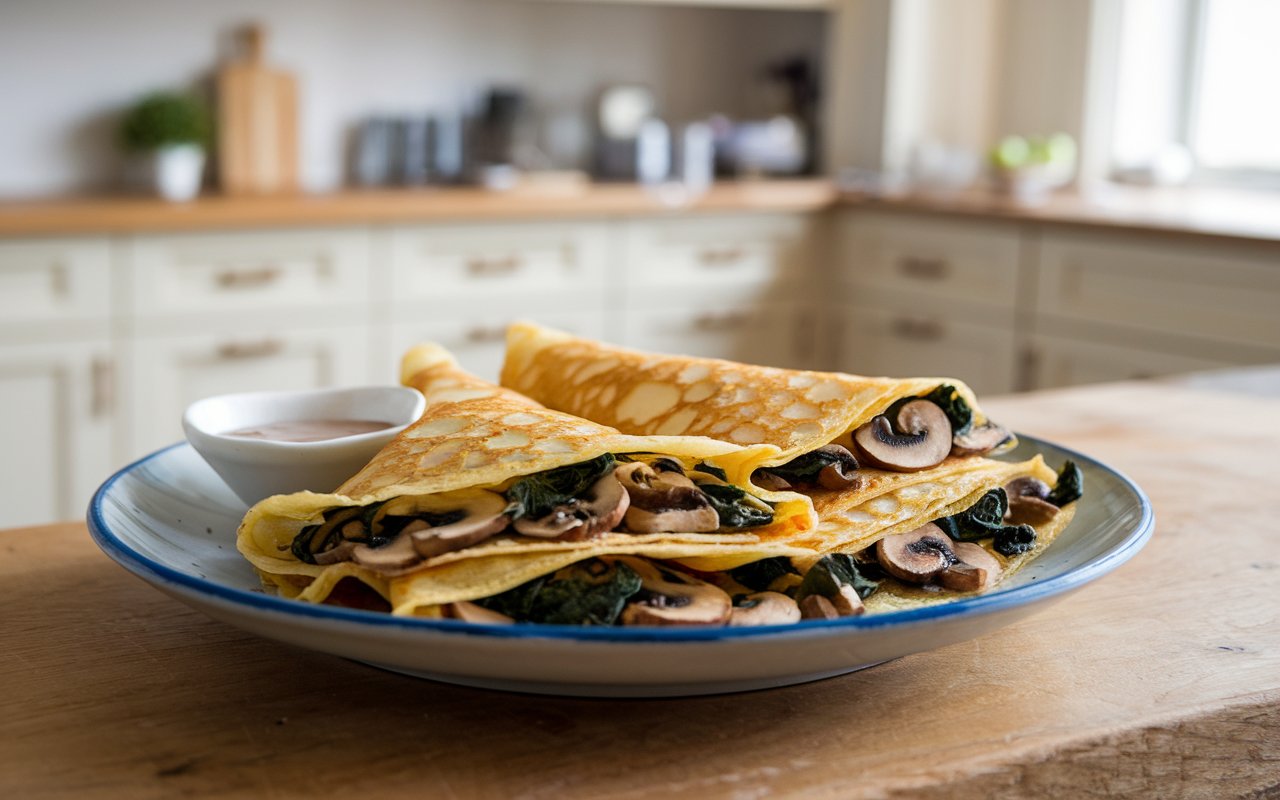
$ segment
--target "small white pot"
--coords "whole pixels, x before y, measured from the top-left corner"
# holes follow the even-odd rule
[[[204,150],[200,145],[192,144],[166,146],[158,149],[154,156],[154,178],[157,191],[163,198],[175,202],[186,202],[196,197],[201,187],[205,156]]]

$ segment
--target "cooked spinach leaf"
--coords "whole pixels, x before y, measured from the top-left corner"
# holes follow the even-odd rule
[[[743,528],[760,526],[772,523],[774,516],[772,509],[766,510],[759,507],[747,499],[747,493],[736,485],[704,483],[697,486],[706,495],[719,516],[721,528]]]
[[[1026,524],[1017,526],[1008,526],[1001,529],[995,535],[993,546],[996,551],[1008,557],[1027,552],[1034,547],[1037,536],[1035,529]]]
[[[790,575],[799,575],[789,558],[782,556],[777,556],[763,559],[729,570],[729,576],[735,581],[745,587],[757,592],[767,590],[780,578]]]
[[[561,570],[550,576],[544,576],[497,595],[477,601],[482,606],[507,615],[519,621],[549,624],[614,625],[628,600],[641,591],[641,578],[623,562],[608,563],[598,559],[591,559]]]
[[[795,600],[799,602],[809,595],[820,595],[824,597],[831,597],[839,593],[842,586],[851,585],[859,597],[865,599],[879,588],[880,583],[864,576],[860,571],[858,562],[851,555],[840,553],[825,556],[815,563],[807,572],[795,595]]]
[[[580,496],[594,483],[614,468],[616,460],[612,454],[606,453],[594,459],[527,476],[514,483],[506,492],[506,497],[511,504],[512,519],[526,517],[539,518],[551,512],[554,507],[568,502]]]
[[[1059,507],[1079,499],[1082,495],[1082,486],[1083,480],[1082,471],[1073,461],[1067,460],[1059,473],[1056,486],[1050,493],[1047,500],[1054,505]]]
[[[694,469],[725,481],[727,481],[727,475],[725,470],[713,464],[704,461],[697,464]]]
[[[974,541],[994,536],[1004,527],[1003,519],[1008,507],[1007,494],[1003,488],[997,488],[987,492],[971,508],[952,516],[935,521],[951,538],[962,541]]]
[[[803,454],[782,465],[763,469],[792,483],[815,483],[820,472],[828,466],[841,463],[841,455],[822,449]],[[856,469],[856,463],[852,467]]]

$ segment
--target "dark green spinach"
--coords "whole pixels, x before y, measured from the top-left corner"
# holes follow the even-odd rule
[[[968,403],[955,387],[945,383],[922,397],[930,401],[942,408],[951,423],[953,435],[959,435],[968,432],[972,426],[973,414],[972,409]]]
[[[544,576],[497,595],[477,601],[480,605],[511,617],[517,621],[550,624],[609,626],[615,624],[628,600],[640,592],[642,583],[638,574],[624,563],[592,559],[563,569],[550,576]]]
[[[1007,494],[1003,488],[998,488],[989,491],[968,509],[955,515],[934,521],[950,538],[961,541],[975,541],[996,535],[1004,526],[1003,518],[1008,508]]]
[[[859,597],[865,599],[879,588],[880,582],[869,579],[860,572],[858,563],[851,555],[840,553],[835,553],[823,557],[809,569],[795,594],[795,600],[799,602],[809,595],[819,595],[825,597],[831,597],[839,593],[842,586],[851,585]]]
[[[1035,529],[1029,525],[1008,526],[1001,529],[995,535],[993,546],[996,551],[1008,557],[1028,552],[1035,546],[1037,535]]]
[[[1083,474],[1081,470],[1073,461],[1067,460],[1059,473],[1056,485],[1047,498],[1048,502],[1059,507],[1079,499],[1082,495]]]
[[[768,467],[763,470],[782,478],[793,484],[809,484],[816,483],[820,472],[827,467],[836,464],[840,464],[849,460],[836,453],[820,449],[803,454],[780,466]],[[850,465],[845,466],[849,469],[857,469],[856,460]]]
[[[727,482],[727,475],[725,470],[713,464],[704,461],[697,464],[694,469],[720,479]]]
[[[514,520],[523,517],[540,518],[549,513],[556,507],[579,497],[594,483],[614,468],[616,460],[612,454],[606,453],[594,459],[527,476],[515,482],[506,492],[506,497],[510,504],[510,512]]]
[[[697,486],[706,495],[719,517],[721,528],[745,528],[771,524],[774,517],[772,509],[766,510],[759,507],[748,500],[746,491],[734,485],[704,483]]]
[[[799,574],[788,557],[778,556],[763,559],[729,570],[729,576],[735,581],[745,587],[754,591],[764,591],[769,589],[777,580],[786,576]]]

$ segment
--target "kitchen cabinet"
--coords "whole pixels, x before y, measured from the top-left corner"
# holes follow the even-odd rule
[[[3,411],[0,415],[0,438],[6,454],[0,461],[0,486],[4,487],[0,513],[0,525],[30,524],[81,517],[96,486],[121,464],[113,438],[117,426],[112,353],[107,342],[47,342],[0,346],[0,396],[3,400]]]
[[[1162,375],[1219,368],[1228,364],[1222,360],[1113,343],[1102,344],[1079,339],[1048,336],[1035,336],[1026,362],[1029,382],[1038,388],[1052,388],[1113,381],[1145,379]]]

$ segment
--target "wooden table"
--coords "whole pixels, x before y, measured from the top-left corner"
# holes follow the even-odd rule
[[[0,670],[0,797],[406,797],[887,797],[1280,796],[1280,400],[1154,383],[1114,385],[1004,399],[987,405],[1003,422],[1090,453],[1126,471],[1151,493],[1158,527],[1147,549],[1123,568],[1022,623],[979,639],[819,683],[757,693],[680,700],[608,701],[532,697],[452,687],[408,678],[259,639],[203,617],[130,576],[97,551],[80,523],[0,533],[0,606],[4,634]]]

